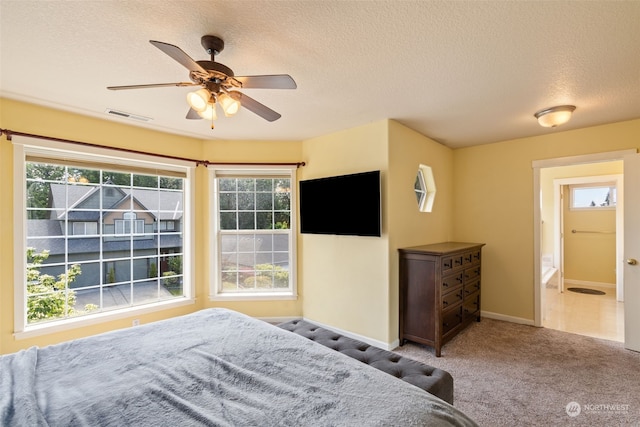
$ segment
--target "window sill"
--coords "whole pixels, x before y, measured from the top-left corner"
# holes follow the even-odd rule
[[[31,325],[24,330],[13,334],[16,340],[20,340],[45,335],[107,322],[139,315],[156,312],[162,310],[195,304],[195,299],[186,299],[174,300],[160,302],[143,306],[127,308],[116,311],[110,311],[74,318]]]
[[[298,296],[290,292],[283,292],[281,293],[267,293],[269,294],[261,293],[221,293],[208,296],[210,301],[250,301],[273,300],[297,300]]]

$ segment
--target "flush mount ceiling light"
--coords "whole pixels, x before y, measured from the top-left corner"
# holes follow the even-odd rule
[[[535,113],[534,115],[537,119],[540,125],[544,127],[555,127],[565,123],[569,121],[571,117],[572,113],[576,108],[575,106],[571,105],[563,105],[561,106],[557,106],[541,110]]]

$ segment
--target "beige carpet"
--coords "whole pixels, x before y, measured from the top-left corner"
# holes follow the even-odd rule
[[[466,413],[482,426],[640,426],[640,353],[625,350],[621,343],[582,336],[549,329],[539,328],[483,318],[482,322],[471,325],[442,348],[442,357],[436,358],[431,347],[408,343],[394,351],[408,357],[448,371],[454,378],[454,405]]]

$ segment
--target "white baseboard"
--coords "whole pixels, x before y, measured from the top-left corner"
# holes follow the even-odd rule
[[[400,345],[399,339],[396,339],[390,343],[388,343],[381,341],[328,325],[322,323],[308,318],[302,318],[305,320],[326,329],[330,330],[347,337],[358,340],[382,349],[391,351]],[[509,322],[519,324],[534,326],[534,321],[532,320],[485,311],[481,311],[481,317]],[[262,317],[258,319],[274,324],[278,324],[297,319],[301,317]]]
[[[282,323],[297,319],[300,319],[299,315],[294,317],[259,317],[256,319],[261,320],[267,322],[267,323],[276,324]]]
[[[485,311],[481,311],[481,317],[509,322],[514,323],[527,325],[534,326],[534,321],[529,319],[505,315],[497,313],[489,312]]]
[[[357,334],[324,324],[308,318],[303,319],[307,321],[315,324],[323,328],[330,330],[347,337],[358,340],[379,348],[386,350],[393,350],[399,346],[399,340],[397,339],[390,343],[388,343]]]
[[[596,282],[592,281],[586,281],[570,279],[565,279],[564,281],[566,286],[566,284],[571,284],[589,287],[589,286],[593,286],[609,288],[615,288],[617,284],[613,283]]]

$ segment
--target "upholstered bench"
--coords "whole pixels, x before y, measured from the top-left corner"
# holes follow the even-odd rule
[[[360,341],[350,338],[303,320],[294,320],[277,325],[281,328],[303,336],[360,361],[414,385],[444,400],[449,403],[453,404],[453,378],[448,372],[399,355],[390,351],[384,350]]]

